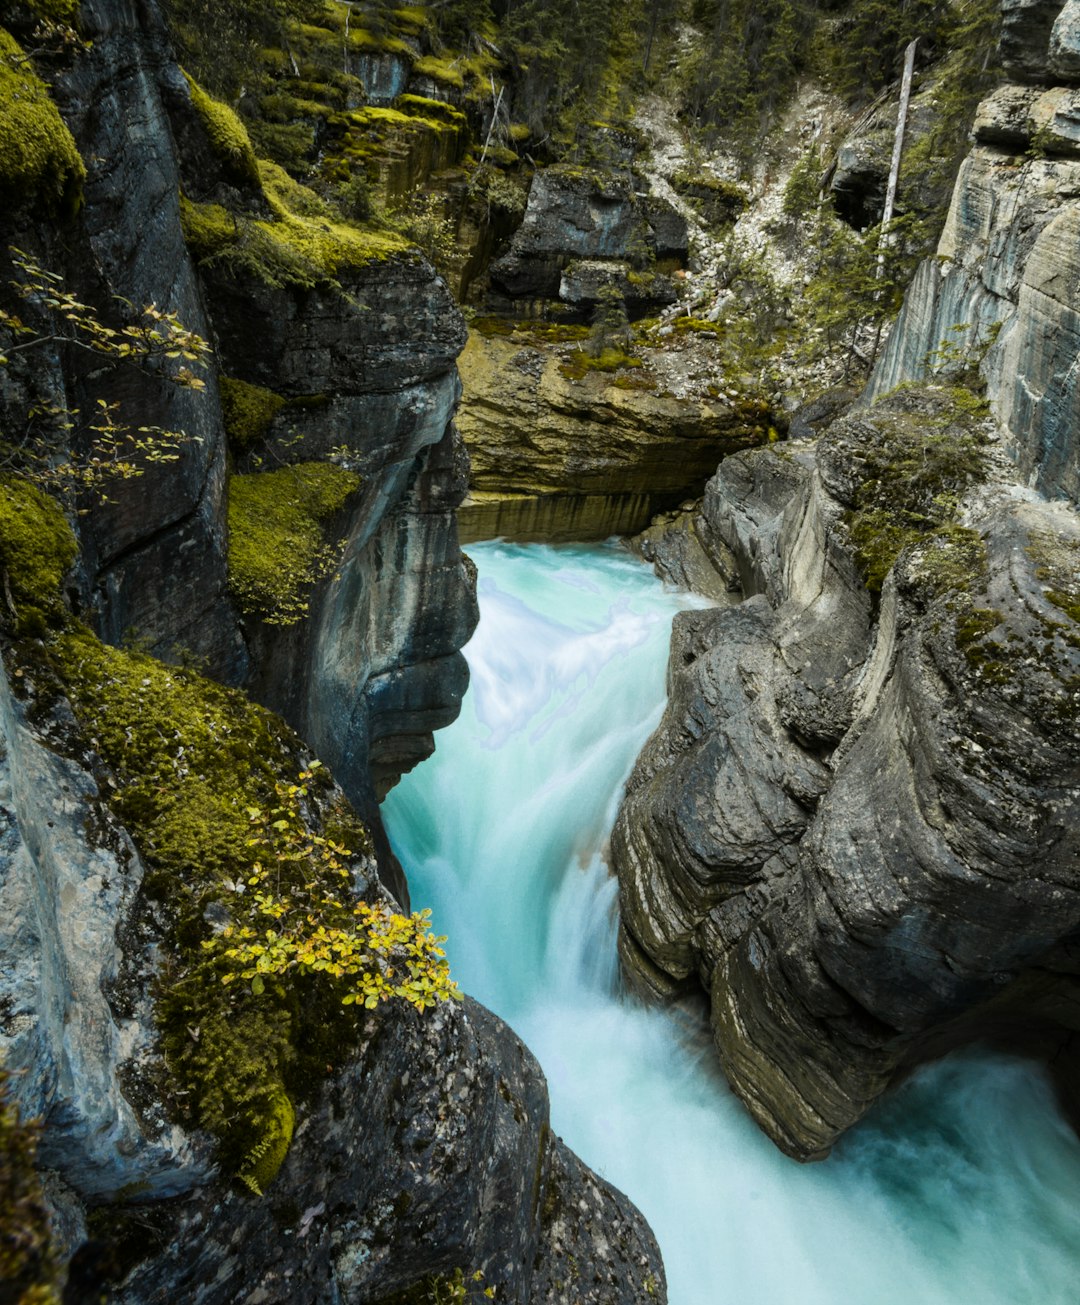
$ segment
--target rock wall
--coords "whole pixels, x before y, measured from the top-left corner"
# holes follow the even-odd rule
[[[464,392],[458,423],[471,455],[470,494],[458,514],[465,539],[502,535],[525,540],[593,539],[642,529],[655,514],[698,492],[724,454],[767,440],[770,417],[763,404],[742,402],[714,387],[692,396],[672,392],[679,383],[660,371],[661,365],[676,368],[686,353],[651,351],[642,365],[613,374],[582,367],[580,351],[546,347],[542,341],[486,335],[473,331],[460,361]],[[686,370],[703,366],[695,356]]]
[[[129,638],[164,659],[187,659],[280,712],[336,771],[346,793],[371,826],[379,857],[353,867],[358,892],[391,905],[374,872],[408,898],[378,827],[377,798],[433,746],[431,731],[455,716],[467,678],[459,650],[477,619],[471,570],[458,548],[454,511],[466,487],[467,461],[453,423],[464,327],[444,285],[416,252],[398,252],[309,284],[286,283],[235,261],[194,261],[185,243],[179,196],[225,207],[237,229],[270,217],[268,198],[216,151],[171,54],[156,4],[88,0],[79,17],[90,48],[58,66],[53,93],[88,165],[84,206],[76,216],[0,207],[4,241],[30,250],[110,322],[111,295],[170,311],[217,346],[204,391],[171,387],[147,368],[106,369],[73,350],[23,355],[0,375],[4,422],[17,421],[36,400],[90,409],[104,392],[136,423],[186,431],[179,458],[82,501],[79,562],[66,583],[66,601],[109,642]],[[211,1138],[174,1122],[151,997],[168,967],[161,943],[168,921],[143,898],[144,863],[105,800],[115,783],[54,682],[37,685],[12,650],[22,633],[9,591],[3,621],[6,676],[0,685],[4,977],[0,983],[0,1053],[22,1114],[42,1119],[41,1161],[53,1171],[48,1192],[71,1299],[146,1299],[372,1301],[474,1270],[505,1301],[559,1301],[568,1256],[614,1299],[664,1298],[659,1249],[639,1214],[552,1137],[541,1070],[508,1029],[474,1003],[443,1005],[428,1019],[395,1002],[371,1016],[362,1049],[302,1103],[291,1151],[266,1199],[257,1200],[217,1170]],[[324,459],[344,444],[363,485],[336,524],[345,543],[338,567],[311,594],[307,621],[286,629],[243,615],[231,593],[228,569],[228,473],[243,459],[268,465]],[[270,388],[288,405],[252,449],[226,449],[220,376]]]
[[[915,1061],[976,1037],[988,1038],[1050,1059],[1067,1100],[1077,1099],[1077,979],[1075,939],[1080,920],[1080,762],[1074,725],[1080,690],[1077,590],[1080,526],[1075,513],[1014,483],[1007,458],[995,452],[981,485],[970,485],[955,525],[912,540],[889,567],[879,598],[868,588],[858,525],[871,478],[884,474],[881,452],[903,428],[917,441],[940,426],[944,391],[905,391],[859,416],[839,420],[822,439],[728,458],[708,486],[697,539],[721,542],[735,554],[746,597],[735,606],[679,615],[673,635],[667,713],[634,769],[611,843],[619,878],[623,969],[639,990],[666,1001],[699,982],[709,994],[714,1042],[730,1083],[778,1146],[800,1159],[818,1157]]]
[[[1077,933],[1080,922],[1080,763],[1075,734],[1080,691],[1080,522],[1074,509],[1080,477],[1076,377],[1076,157],[1072,112],[1080,5],[1012,0],[1004,6],[1003,60],[1013,82],[994,92],[978,111],[973,150],[961,168],[937,257],[920,267],[858,413],[788,445],[726,459],[692,520],[694,539],[718,578],[738,573],[743,601],[676,618],[669,669],[669,709],[633,772],[611,845],[620,883],[622,965],[631,983],[661,1001],[699,984],[708,992],[716,1051],[735,1090],[778,1146],[802,1160],[819,1156],[912,1064],[978,1038],[1045,1058],[1074,1117],[1080,1100]],[[652,556],[685,567],[686,545],[647,540]],[[969,389],[927,385],[925,378],[986,383],[986,413]],[[908,496],[941,458],[918,506]]]
[[[1020,474],[1045,494],[1080,499],[1080,455],[1072,435],[1080,413],[1075,362],[1080,345],[1076,307],[1078,197],[1080,193],[1080,159],[1075,114],[1080,23],[1076,5],[1021,1],[1004,5],[1003,62],[1013,82],[998,89],[981,105],[974,127],[976,145],[962,167],[936,257],[922,265],[869,386],[870,400],[904,381],[978,365],[996,414],[1002,422]]]

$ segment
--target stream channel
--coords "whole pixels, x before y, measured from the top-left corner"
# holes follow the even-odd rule
[[[615,947],[616,887],[604,864],[604,848],[632,762],[662,715],[670,623],[676,611],[700,600],[663,588],[650,570],[614,545],[559,547],[494,542],[469,546],[479,569],[480,625],[466,652],[472,679],[460,719],[436,736],[437,754],[401,782],[383,805],[387,829],[409,878],[415,907],[430,906],[459,984],[510,1023],[540,1060],[550,1083],[552,1126],[591,1167],[631,1197],[652,1224],[664,1256],[672,1305],[1075,1305],[1080,1298],[1080,1143],[1061,1117],[1042,1074],[1024,1062],[970,1052],[922,1069],[845,1137],[826,1162],[802,1166],[777,1151],[726,1087],[707,1039],[687,1033],[685,1024],[620,994]]]

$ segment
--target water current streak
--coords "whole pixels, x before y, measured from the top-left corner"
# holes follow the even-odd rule
[[[826,1163],[804,1167],[786,1159],[759,1132],[722,1082],[706,1041],[684,1037],[671,1019],[619,996],[615,955],[615,889],[602,860],[624,778],[662,711],[668,637],[672,615],[696,600],[664,590],[649,571],[612,546],[559,548],[491,543],[469,548],[479,568],[481,624],[467,651],[473,682],[458,723],[437,735],[437,755],[404,779],[384,805],[387,828],[408,875],[415,905],[431,905],[461,986],[509,1021],[536,1053],[550,1080],[553,1126],[583,1159],[637,1202],[654,1227],[666,1259],[671,1305],[1072,1305],[1080,1298],[1080,1144],[1060,1117],[1041,1075],[1019,1062],[969,1054],[923,1070],[845,1139]]]

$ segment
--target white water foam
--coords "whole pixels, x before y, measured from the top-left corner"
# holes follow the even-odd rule
[[[473,680],[458,723],[438,735],[436,756],[405,778],[383,806],[387,828],[408,875],[416,905],[431,905],[459,983],[512,1024],[538,1057],[549,1079],[553,1126],[588,1163],[632,1198],[651,1222],[663,1250],[673,1305],[1073,1305],[1080,1299],[1080,1144],[1060,1117],[1043,1076],[1024,1063],[970,1053],[925,1069],[896,1092],[821,1164],[801,1167],[775,1151],[727,1088],[706,1040],[690,1037],[669,1017],[619,996],[615,952],[615,886],[602,857],[626,774],[662,712],[670,619],[696,599],[664,590],[648,570],[612,546],[557,548],[491,543],[469,549],[480,570],[481,625],[466,651]]]

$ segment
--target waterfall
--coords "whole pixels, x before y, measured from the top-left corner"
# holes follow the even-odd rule
[[[671,1305],[1074,1305],[1080,1290],[1080,1143],[1059,1114],[1045,1077],[1025,1062],[969,1052],[921,1070],[845,1137],[827,1162],[802,1167],[775,1150],[729,1091],[699,1030],[620,995],[615,950],[616,889],[604,862],[605,845],[633,760],[662,714],[668,640],[672,615],[700,600],[664,589],[648,569],[614,546],[514,546],[495,542],[469,548],[479,570],[480,625],[466,652],[473,680],[458,722],[438,735],[436,756],[404,779],[383,805],[386,825],[418,906],[431,906],[458,982],[512,1025],[538,1057],[549,1079],[553,1128],[599,1173],[629,1195],[652,1223],[665,1257]]]

